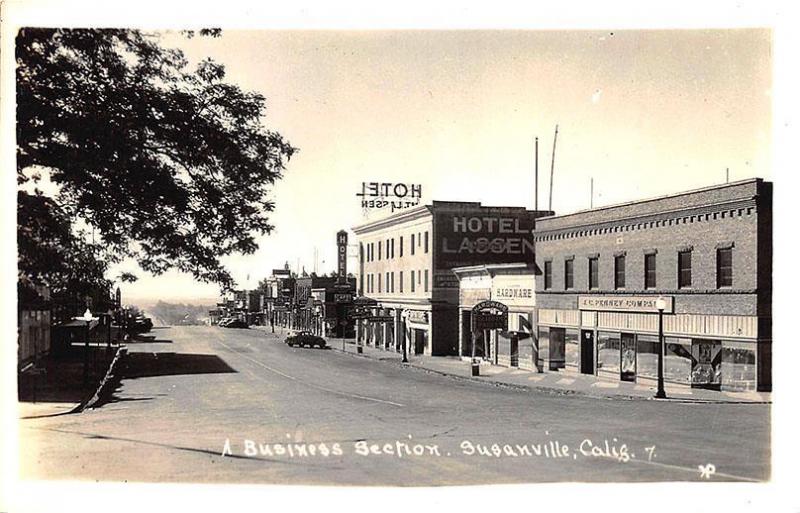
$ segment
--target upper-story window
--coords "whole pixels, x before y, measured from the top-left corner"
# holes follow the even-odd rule
[[[548,290],[552,288],[552,261],[544,261],[544,290]]]
[[[380,293],[382,292],[382,274],[380,273],[377,274],[378,278],[378,283],[377,292]]]
[[[678,254],[678,287],[681,288],[691,287],[692,283],[692,251],[680,251]]]
[[[377,259],[380,261],[382,258],[382,241],[378,241],[378,255]]]
[[[411,235],[410,244],[410,250],[411,255],[414,255],[415,253],[415,234],[412,233]]]
[[[415,279],[415,270],[411,270],[411,272],[410,279],[411,277],[410,283],[411,287],[410,289],[412,293],[415,292],[415,288],[416,284]]]
[[[656,279],[656,253],[651,253],[644,256],[644,260],[645,268],[644,267],[645,288],[648,289],[656,288],[657,284]]]
[[[589,289],[595,289],[599,288],[599,257],[590,257],[588,262],[589,280]]]
[[[402,294],[404,291],[404,273],[403,271],[399,271],[399,292]],[[402,248],[402,242],[400,247]]]
[[[402,257],[403,257],[404,250],[403,243],[403,236],[400,236],[399,239],[399,256]]]
[[[429,232],[427,231],[425,232],[424,233],[424,252],[427,254],[429,251]]]
[[[424,292],[428,292],[429,288],[429,272],[426,268],[426,270],[424,270]]]
[[[572,289],[574,286],[574,259],[570,258],[565,260],[564,267],[564,277],[565,289]]]
[[[617,255],[614,259],[614,283],[615,289],[624,289],[626,285],[626,270],[625,268],[626,264],[626,260],[625,255]]]
[[[733,271],[732,248],[728,247],[729,248],[721,248],[717,249],[717,288],[728,287],[733,287]]]

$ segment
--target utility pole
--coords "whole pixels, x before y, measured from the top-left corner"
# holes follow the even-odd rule
[[[535,191],[534,210],[538,212],[538,137],[535,137]]]
[[[548,210],[552,212],[552,202],[553,186],[554,164],[556,144],[558,132],[558,124],[556,124],[553,145],[551,160],[550,180],[549,199]]]
[[[593,208],[593,177],[590,177],[590,209]]]
[[[726,167],[726,183],[729,183],[729,168]]]

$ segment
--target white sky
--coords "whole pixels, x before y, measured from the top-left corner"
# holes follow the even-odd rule
[[[260,250],[253,255],[226,259],[240,286],[249,287],[288,261],[292,268],[314,270],[314,247],[318,252],[317,270],[325,272],[335,269],[335,232],[364,221],[356,194],[362,181],[422,183],[423,199],[480,201],[485,204],[533,207],[533,137],[540,136],[540,208],[545,210],[554,126],[559,123],[552,208],[559,214],[589,207],[589,177],[594,177],[595,206],[665,194],[725,181],[726,166],[732,180],[758,176],[770,179],[771,34],[768,30],[550,31],[223,31],[222,37],[186,40],[172,33],[164,43],[182,47],[192,61],[209,56],[226,66],[228,80],[265,95],[268,102],[267,124],[300,149],[272,194],[277,206],[272,218],[277,230],[260,240]],[[126,298],[214,297],[218,288],[195,283],[189,276],[173,273],[151,278],[142,273],[140,282],[122,287]]]

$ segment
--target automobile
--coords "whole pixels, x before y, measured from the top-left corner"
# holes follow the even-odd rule
[[[229,318],[224,318],[219,321],[218,324],[219,327],[227,327],[227,325],[235,319],[231,318],[227,317]]]
[[[296,345],[301,347],[305,345],[311,347],[316,346],[320,348],[326,348],[326,341],[321,337],[314,335],[307,331],[300,331],[294,334],[290,334],[285,340],[285,343],[291,347]]]
[[[238,319],[233,319],[224,326],[224,327],[229,328],[249,328],[249,326],[245,321]]]

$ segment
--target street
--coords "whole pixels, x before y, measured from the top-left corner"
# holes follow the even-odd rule
[[[274,335],[263,329],[224,329],[212,325],[153,329],[151,341],[130,343],[128,356],[119,370],[123,379],[108,403],[84,413],[20,419],[21,478],[28,479],[79,479],[83,480],[410,486],[577,481],[746,481],[770,478],[770,406],[762,404],[699,404],[637,400],[602,399],[482,384],[406,367],[395,361],[377,361],[334,350],[286,347],[280,329]],[[339,340],[331,339],[328,345],[341,348]]]

